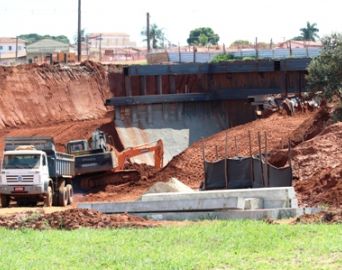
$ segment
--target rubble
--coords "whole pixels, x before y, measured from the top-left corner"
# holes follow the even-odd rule
[[[42,230],[45,229],[57,229],[70,230],[82,228],[115,228],[130,227],[139,228],[154,227],[159,225],[159,223],[147,220],[143,218],[126,214],[114,215],[106,215],[94,210],[82,209],[69,209],[67,210],[46,214],[35,212],[18,213],[8,217],[0,216],[0,227],[5,227],[11,229],[19,229],[26,228]]]
[[[331,224],[336,223],[342,224],[342,210],[340,209],[338,210],[326,211],[322,211],[316,214],[306,214],[296,218],[295,220],[290,223],[294,224],[302,224],[321,223],[327,223]]]
[[[145,192],[145,194],[154,193],[174,192],[194,192],[194,190],[187,186],[177,179],[176,178],[172,178],[167,182],[158,182],[156,183]]]

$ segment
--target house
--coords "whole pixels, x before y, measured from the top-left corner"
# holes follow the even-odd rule
[[[314,48],[312,47],[320,48],[322,47],[322,43],[319,41],[308,41],[292,40],[288,40],[284,42],[282,42],[277,44],[277,48],[289,49],[289,48],[293,49],[298,48]]]
[[[25,62],[26,60],[26,52],[25,41],[21,39],[17,38],[7,37],[0,37],[0,63],[3,64],[8,65],[13,64],[17,62]]]
[[[136,47],[136,42],[130,41],[130,37],[128,34],[124,33],[89,33],[91,34],[87,35],[88,43],[90,48],[99,48],[101,45],[101,49],[106,50],[104,49],[123,48],[132,47]]]
[[[53,56],[57,54],[68,54],[70,51],[70,45],[66,43],[61,42],[51,39],[43,39],[29,45],[26,47],[27,53],[27,58],[29,63],[51,63],[53,60]]]
[[[82,55],[84,55],[84,51],[87,58],[90,59],[107,62],[118,61],[137,60],[145,57],[136,47],[136,42],[131,41],[129,35],[125,33],[91,33],[87,35],[85,44],[86,44],[85,52],[82,45]]]

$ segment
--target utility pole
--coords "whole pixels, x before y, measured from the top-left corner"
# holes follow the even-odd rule
[[[99,62],[101,62],[102,58],[102,43],[101,45],[102,41],[102,32],[99,37]]]
[[[81,60],[81,0],[78,0],[78,36],[77,40],[78,50],[78,62],[82,61]]]
[[[146,28],[147,44],[147,50],[149,53],[151,49],[150,46],[150,15],[148,11],[147,13],[147,23]]]
[[[89,60],[89,44],[88,43],[89,41],[88,34],[85,39],[86,41],[86,46],[87,60]]]
[[[259,57],[258,46],[258,39],[256,36],[255,41],[255,45],[256,55],[256,59],[260,58]]]
[[[18,55],[18,36],[16,36],[16,48],[15,59],[17,63]]]

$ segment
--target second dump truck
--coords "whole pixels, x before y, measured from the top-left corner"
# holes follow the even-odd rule
[[[43,200],[45,206],[65,206],[72,203],[73,190],[72,185],[72,180],[74,176],[75,161],[73,156],[65,153],[56,152],[54,141],[51,137],[7,137],[5,140],[5,148],[0,176],[0,194],[2,207],[8,207],[11,200],[16,200],[18,205],[25,205],[29,204],[33,205]]]

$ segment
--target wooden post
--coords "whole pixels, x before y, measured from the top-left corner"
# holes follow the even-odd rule
[[[215,146],[216,160],[218,160],[218,148],[216,144]]]
[[[258,134],[258,140],[259,156],[260,159],[261,173],[263,186],[265,186],[264,172],[263,167],[262,157],[261,142],[261,135],[259,131]]]
[[[292,170],[291,154],[291,141],[289,137],[288,142],[288,160],[289,166]]]
[[[227,150],[228,152],[227,147],[228,147],[227,144],[227,139],[228,135],[226,130],[225,135],[225,179],[226,189],[228,189],[229,180],[228,179],[228,154]]]
[[[268,157],[267,141],[267,133],[265,130],[264,134],[265,144],[265,156],[266,172],[266,181],[268,188],[270,184],[269,181],[269,172]]]
[[[206,187],[205,189],[206,185],[206,167],[205,152],[205,147],[204,140],[202,137],[202,151],[203,165],[204,173],[205,177],[203,181],[203,188],[205,191]]]
[[[253,185],[255,181],[254,170],[254,162],[252,150],[252,144],[251,131],[248,131],[249,143],[249,149],[251,161],[251,166],[250,170],[251,170],[252,179]]]

